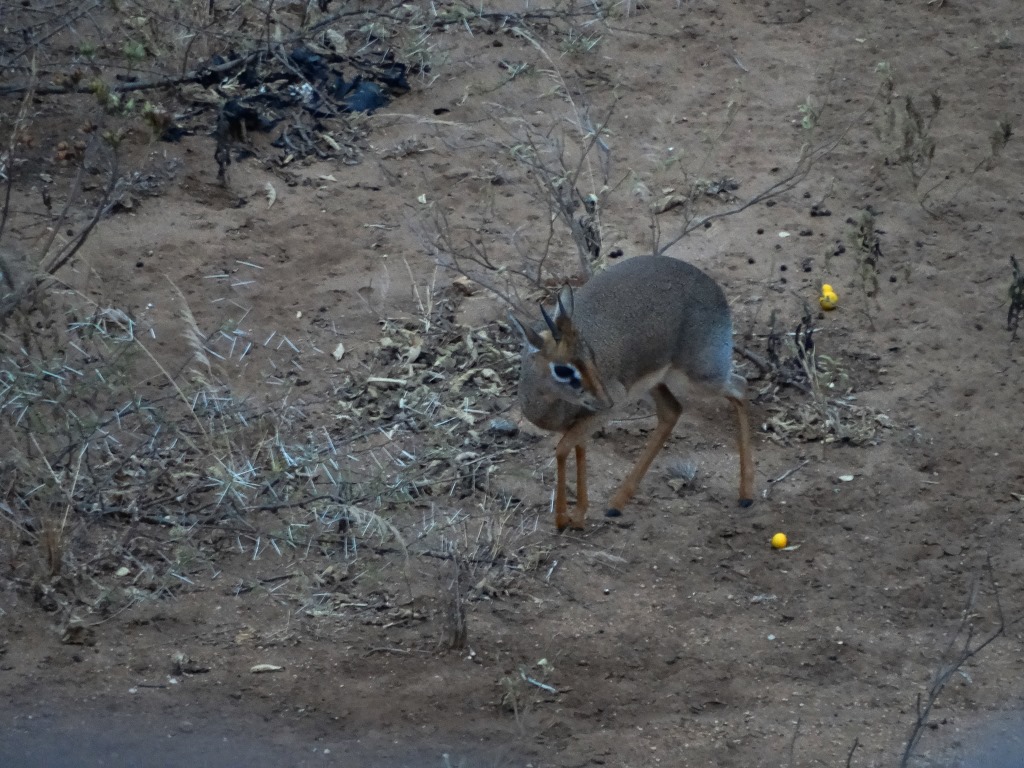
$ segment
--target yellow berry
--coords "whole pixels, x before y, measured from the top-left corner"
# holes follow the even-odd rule
[[[771,546],[776,549],[786,548],[788,541],[786,534],[780,532],[773,535],[771,539]]]
[[[819,303],[822,309],[826,311],[831,311],[838,305],[838,296],[829,284],[822,285],[822,292],[819,298]]]

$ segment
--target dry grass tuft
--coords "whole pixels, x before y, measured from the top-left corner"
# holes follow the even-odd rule
[[[774,322],[766,338],[767,355],[764,359],[747,350],[743,354],[761,369],[762,383],[757,392],[757,399],[768,406],[769,414],[764,426],[770,437],[780,442],[842,442],[857,445],[870,444],[880,439],[880,431],[895,426],[888,416],[856,402],[853,384],[845,369],[835,358],[821,354],[816,347],[816,329],[809,311],[805,310],[804,316],[790,333],[782,333],[775,329]],[[787,396],[784,392],[795,390],[802,394],[796,397]]]

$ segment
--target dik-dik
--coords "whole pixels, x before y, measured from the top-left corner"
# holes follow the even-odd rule
[[[557,476],[555,519],[557,529],[582,528],[588,506],[585,441],[616,407],[649,393],[656,407],[657,425],[638,461],[611,499],[606,515],[619,516],[672,431],[681,411],[680,397],[689,389],[724,395],[732,404],[737,419],[740,466],[739,498],[741,506],[749,506],[753,499],[754,473],[744,380],[732,370],[732,319],[726,299],[718,283],[693,265],[665,256],[649,255],[628,259],[600,273],[574,292],[568,284],[560,291],[553,317],[541,307],[544,324],[533,327],[511,317],[524,339],[519,396],[524,416],[541,428],[562,433],[556,448]],[[568,510],[566,490],[566,464],[569,453],[575,449],[578,498],[574,509]]]

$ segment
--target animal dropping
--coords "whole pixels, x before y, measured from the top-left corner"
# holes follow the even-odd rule
[[[682,411],[680,400],[688,390],[725,396],[732,404],[738,427],[740,470],[739,496],[741,506],[749,506],[753,501],[754,473],[744,379],[732,369],[732,321],[728,304],[719,284],[695,266],[667,256],[651,255],[628,259],[600,273],[575,292],[568,284],[561,289],[553,316],[541,306],[543,324],[528,325],[511,316],[523,339],[519,399],[523,415],[538,427],[563,434],[556,447],[555,523],[558,529],[583,529],[588,503],[586,472],[586,440],[616,408],[647,393],[653,398],[658,423],[640,457],[612,498],[605,515],[619,516],[672,431]],[[569,511],[566,490],[566,469],[569,452],[576,453],[577,505]]]

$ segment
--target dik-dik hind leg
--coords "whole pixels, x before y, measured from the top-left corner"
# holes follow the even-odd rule
[[[584,418],[572,426],[563,436],[556,447],[556,466],[557,470],[555,504],[555,520],[557,529],[561,531],[568,527],[583,530],[585,515],[588,508],[588,499],[586,475],[586,451],[584,441],[588,435],[593,419]],[[566,464],[571,448],[575,453],[577,480],[577,502],[571,513],[568,508],[566,485]]]
[[[752,456],[751,439],[747,404],[745,399],[727,395],[735,411],[738,427],[738,444],[740,463],[740,483],[739,502],[741,507],[748,507],[753,503],[754,491],[754,464]]]
[[[681,405],[665,384],[658,384],[650,391],[655,404],[658,423],[637,463],[611,500],[606,516],[613,517],[620,516],[624,507],[632,497],[654,459],[664,445],[672,431],[682,411]]]

